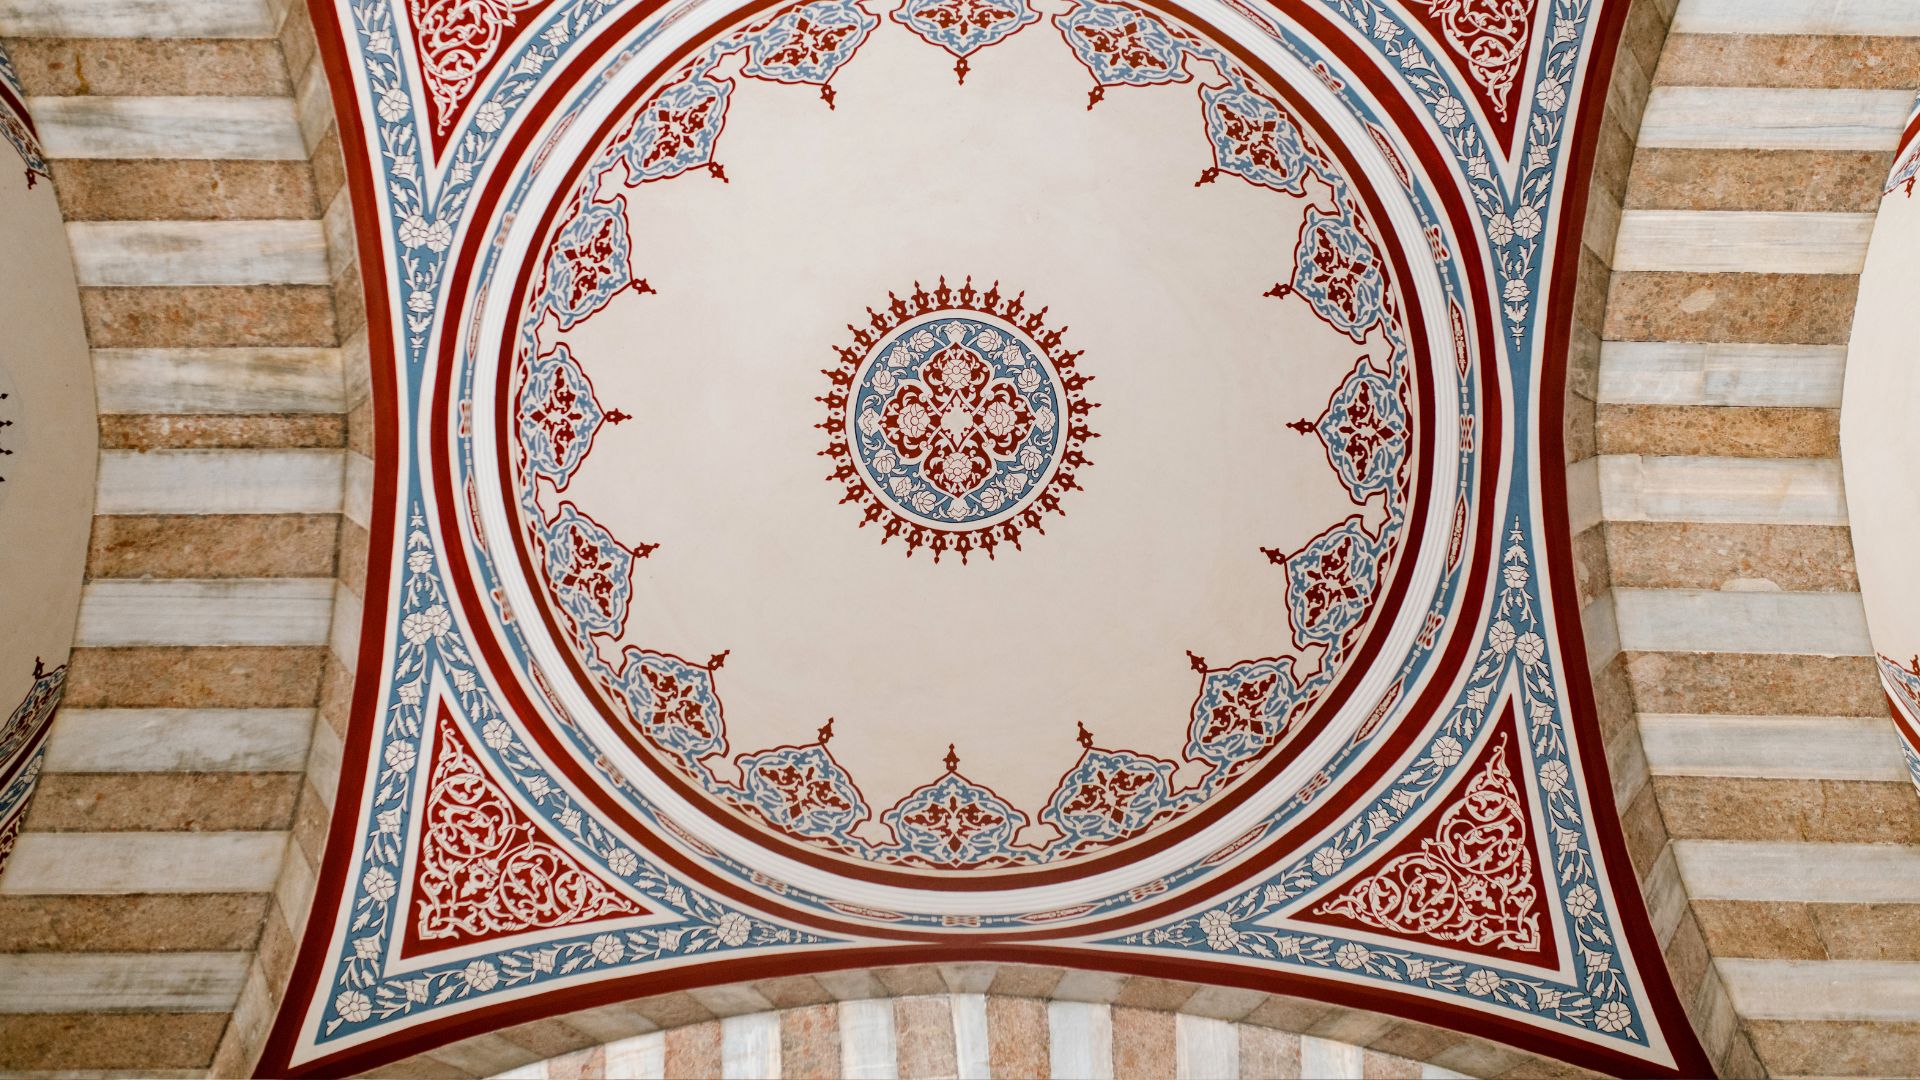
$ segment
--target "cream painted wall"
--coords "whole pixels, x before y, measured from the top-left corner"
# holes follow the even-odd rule
[[[0,143],[0,395],[0,419],[12,422],[0,431],[0,447],[12,452],[0,461],[0,595],[0,718],[28,693],[36,657],[50,669],[65,662],[77,620],[94,497],[98,436],[93,380],[73,264],[52,185],[43,178],[30,189],[12,149]]]
[[[1864,604],[1875,650],[1901,665],[1920,652],[1920,482],[1920,316],[1920,199],[1897,189],[1883,198],[1862,274],[1846,370],[1841,426],[1842,458],[1848,506]]]

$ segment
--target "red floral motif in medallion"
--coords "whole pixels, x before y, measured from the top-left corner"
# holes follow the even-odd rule
[[[523,28],[532,10],[545,4],[547,0],[409,0],[408,10],[427,95],[429,134],[436,152],[443,150],[454,121],[479,83],[492,68],[503,45]]]
[[[1480,756],[1466,772],[1467,780],[1441,809],[1330,898],[1296,914],[1297,918],[1329,925],[1382,932],[1428,944],[1453,947],[1510,960],[1551,965],[1556,943],[1544,902],[1547,891],[1526,795],[1518,726],[1510,705]]]
[[[454,947],[516,933],[647,913],[581,864],[508,799],[466,740],[450,712],[443,706],[437,718],[434,757],[428,776],[413,889],[412,918],[407,921],[401,949],[406,956]]]
[[[1537,0],[1413,0],[1406,7],[1412,16],[1437,34],[1451,58],[1465,69],[1495,128],[1499,141],[1510,149],[1519,113],[1517,98],[1529,52]]]

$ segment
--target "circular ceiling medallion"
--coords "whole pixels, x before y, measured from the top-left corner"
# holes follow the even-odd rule
[[[1090,378],[1076,371],[1077,354],[1063,348],[1061,332],[1045,329],[1046,309],[1027,311],[1024,294],[1004,296],[997,282],[982,292],[968,279],[956,289],[942,279],[932,290],[916,285],[906,297],[891,294],[884,308],[868,310],[868,327],[856,328],[825,397],[833,480],[863,510],[860,525],[878,524],[885,539],[903,538],[909,554],[925,546],[937,561],[950,548],[964,561],[976,547],[991,557],[1003,540],[1019,548],[1023,532],[1043,532],[1042,514],[1062,513],[1061,496],[1077,487],[1076,472],[1089,464],[1082,447],[1093,435],[1086,422],[1094,406],[1081,393]]]
[[[504,628],[522,639],[530,686],[579,732],[628,798],[732,874],[804,883],[838,910],[882,911],[890,889],[1018,890],[1109,872],[1129,880],[1197,865],[1286,800],[1310,801],[1433,649],[1429,594],[1463,527],[1458,443],[1466,368],[1404,163],[1336,105],[1336,82],[1297,63],[1293,83],[1171,10],[1091,1],[978,8],[911,2],[885,17],[849,0],[812,0],[698,30],[690,20],[597,99],[535,171],[530,199],[503,222],[499,366],[475,382],[475,499]]]

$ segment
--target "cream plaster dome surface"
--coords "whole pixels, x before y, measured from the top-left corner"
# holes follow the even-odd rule
[[[73,265],[59,209],[47,177],[24,165],[11,146],[0,145],[0,318],[7,332],[0,346],[0,871],[27,809],[49,717],[57,702],[80,608],[97,458],[94,390]]]
[[[1911,740],[1920,737],[1914,726],[1920,701],[1912,690],[1920,681],[1920,563],[1914,553],[1914,537],[1920,534],[1920,489],[1911,467],[1920,451],[1920,428],[1912,420],[1920,404],[1920,306],[1915,304],[1913,284],[1920,269],[1920,204],[1897,183],[1882,201],[1867,250],[1849,346],[1841,423],[1842,457],[1848,494],[1848,509],[1868,625],[1890,695]],[[1916,782],[1920,784],[1920,745],[1908,749]]]

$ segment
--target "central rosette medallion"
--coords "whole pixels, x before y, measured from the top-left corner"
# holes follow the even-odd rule
[[[1074,369],[1079,354],[1062,349],[1062,332],[1045,329],[1045,309],[1028,311],[1023,294],[1007,297],[996,285],[982,293],[968,282],[954,289],[943,280],[931,291],[916,285],[909,297],[891,296],[884,310],[869,309],[869,327],[854,329],[854,343],[841,349],[828,404],[829,455],[837,465],[829,479],[844,487],[843,501],[860,503],[865,512],[860,524],[878,523],[884,541],[900,535],[911,553],[925,545],[935,553],[983,550],[991,557],[1001,540],[1019,546],[1022,531],[1042,532],[1042,514],[1061,512],[1062,493],[1077,488],[1076,471],[1089,463],[1083,453],[1091,404],[1080,393],[1090,379]]]

